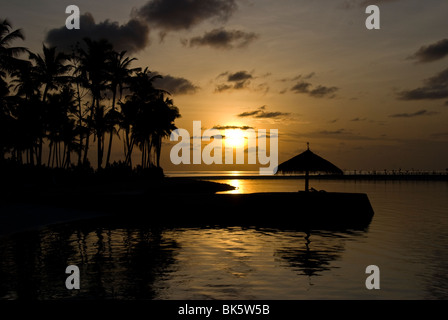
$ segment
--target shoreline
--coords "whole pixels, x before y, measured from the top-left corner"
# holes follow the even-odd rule
[[[53,225],[95,218],[108,215],[107,210],[101,210],[108,206],[107,202],[114,202],[120,199],[134,200],[140,198],[155,201],[168,195],[187,197],[195,195],[210,197],[220,192],[234,190],[236,188],[226,183],[217,181],[245,179],[272,180],[304,180],[304,175],[277,175],[271,176],[249,175],[220,175],[216,174],[211,175],[183,176],[178,177],[167,175],[160,180],[141,179],[112,182],[76,184],[65,183],[57,184],[48,184],[28,181],[24,184],[20,183],[11,188],[2,190],[3,202],[0,206],[0,218],[3,222],[0,228],[0,238],[6,237],[23,232],[38,230]],[[448,175],[344,175],[340,176],[322,175],[311,175],[309,180],[358,181],[375,181],[388,182],[413,181],[417,182],[434,181],[448,182]]]
[[[342,180],[365,181],[448,181],[448,174],[429,174],[399,175],[388,174],[366,175],[355,175],[351,174],[349,175],[343,175],[339,176],[333,175],[310,175],[309,180]],[[243,180],[252,179],[276,180],[289,179],[296,179],[301,180],[306,179],[304,175],[252,175],[194,175],[190,176],[184,175],[182,176],[168,176],[165,178],[208,180],[230,180],[239,179]]]

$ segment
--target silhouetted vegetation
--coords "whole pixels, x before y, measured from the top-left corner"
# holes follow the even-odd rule
[[[136,68],[131,65],[137,58],[129,57],[125,51],[117,52],[107,40],[94,41],[85,37],[83,43],[74,44],[70,53],[60,51],[56,48],[43,45],[41,53],[34,53],[23,47],[13,47],[13,42],[24,39],[22,31],[13,29],[8,21],[4,20],[0,25],[0,166],[22,165],[63,169],[83,168],[87,170],[92,169],[90,156],[96,153],[95,166],[98,170],[111,167],[111,149],[114,136],[120,137],[123,144],[123,159],[118,166],[135,169],[137,165],[132,163],[132,154],[137,146],[142,152],[140,169],[160,171],[160,157],[163,138],[167,137],[176,128],[174,122],[181,115],[170,96],[169,92],[155,88],[152,83],[156,77],[147,68]],[[23,59],[24,55],[28,55],[28,59]]]

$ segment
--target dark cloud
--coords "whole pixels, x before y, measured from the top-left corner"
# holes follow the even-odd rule
[[[254,76],[246,71],[237,71],[239,72],[232,73],[226,72],[219,75],[218,78],[226,77],[226,83],[217,85],[215,89],[216,92],[222,92],[228,90],[234,89],[237,90],[247,88],[250,83],[251,79],[254,79]]]
[[[69,49],[78,42],[82,43],[82,41],[86,36],[93,40],[106,39],[113,44],[115,49],[119,51],[124,50],[128,51],[128,53],[137,52],[146,47],[149,43],[149,26],[137,19],[130,19],[125,25],[119,25],[118,22],[112,22],[108,20],[98,23],[96,23],[93,17],[90,13],[86,13],[80,16],[80,29],[75,29],[69,30],[64,26],[60,28],[50,30],[47,34],[45,41],[48,45],[57,47],[63,49]]]
[[[279,111],[273,112],[268,112],[264,110],[266,110],[266,106],[262,106],[256,110],[247,112],[244,112],[237,115],[239,117],[249,117],[261,119],[261,118],[265,119],[266,118],[277,118],[285,116],[290,115],[290,113],[278,112]]]
[[[411,55],[411,59],[416,59],[417,61],[422,63],[435,61],[443,58],[448,55],[448,39],[443,39],[433,44],[426,46],[422,46],[412,57]]]
[[[169,75],[162,75],[162,78],[157,78],[159,79],[154,80],[154,85],[156,88],[165,90],[175,95],[188,94],[194,94],[200,87],[195,86],[192,82],[184,78],[180,77],[176,77]]]
[[[311,88],[311,83],[302,81],[299,82],[291,88],[291,91],[293,91],[296,93],[308,93],[309,91],[310,86]]]
[[[309,95],[313,97],[317,97],[319,98],[326,97],[332,98],[336,95],[333,94],[339,89],[336,87],[329,87],[318,85],[317,87],[309,92]]]
[[[185,40],[181,41],[186,45],[188,42],[190,47],[199,46],[209,46],[218,49],[225,49],[242,48],[246,46],[250,43],[258,38],[258,35],[254,33],[248,33],[243,31],[237,30],[232,30],[228,31],[223,28],[218,28],[206,33],[202,36],[194,37],[189,40]]]
[[[348,132],[347,132],[343,129],[337,129],[339,130],[335,130],[331,131],[325,130],[318,132],[318,134],[325,135],[335,135],[348,134]]]
[[[332,98],[336,95],[334,93],[339,89],[336,87],[330,87],[319,85],[311,89],[312,85],[311,83],[303,81],[300,81],[289,90],[293,91],[295,93],[305,93],[313,97],[320,98],[326,97],[328,98]]]
[[[398,95],[399,99],[406,100],[441,99],[448,98],[448,68],[428,79],[424,80],[424,86],[417,88],[412,90],[399,92]]]
[[[230,16],[236,11],[237,5],[235,0],[150,0],[141,8],[134,10],[134,15],[139,17],[145,19],[150,26],[166,31],[172,31],[189,29],[197,25],[206,20],[213,20],[222,22],[227,21]]]
[[[235,82],[246,81],[253,78],[252,74],[251,74],[246,71],[240,71],[232,74],[228,74],[228,76],[227,81],[231,82]]]
[[[228,125],[224,126],[220,125],[217,125],[213,127],[213,129],[224,130],[229,129],[238,129],[243,130],[254,129],[253,127],[249,126],[232,126]]]
[[[233,89],[234,87],[232,85],[224,84],[219,84],[221,85],[217,85],[215,89],[215,92],[222,92]]]
[[[324,97],[331,98],[335,97],[335,92],[339,89],[336,87],[329,87],[321,85],[314,86],[309,80],[315,76],[314,72],[304,75],[299,75],[293,78],[288,78],[280,79],[281,82],[296,82],[296,84],[289,89],[291,91],[297,94],[307,94],[313,97],[318,98],[322,98]],[[284,94],[284,91],[280,92]]]
[[[419,110],[419,111],[412,113],[404,113],[389,115],[389,117],[398,118],[409,118],[421,116],[429,116],[439,114],[439,112],[435,112],[424,110]]]
[[[366,118],[361,118],[357,117],[350,120],[350,121],[354,122],[365,121],[368,119]]]
[[[301,74],[292,78],[283,78],[278,81],[284,82],[288,82],[302,80],[302,79],[305,80],[311,79],[315,74],[315,72],[311,72],[311,73],[304,75]]]

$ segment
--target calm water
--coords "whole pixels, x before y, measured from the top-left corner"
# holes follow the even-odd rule
[[[248,228],[198,228],[156,229],[135,221],[100,219],[49,227],[39,231],[28,232],[0,239],[0,299],[28,298],[33,299],[87,298],[150,299],[448,299],[448,182],[396,182],[312,181],[310,186],[329,191],[356,192],[367,193],[376,214],[367,230],[339,232],[313,231],[308,243],[303,232]],[[237,192],[279,191],[295,191],[303,188],[303,180],[228,179],[218,180],[238,187]],[[70,291],[65,288],[65,267],[72,264],[77,265],[81,272],[81,290]],[[380,290],[367,290],[365,286],[367,265],[377,265],[380,269]],[[289,210],[294,214],[292,209],[279,206],[278,210]]]

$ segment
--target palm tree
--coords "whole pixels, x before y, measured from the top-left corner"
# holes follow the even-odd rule
[[[12,42],[18,39],[24,40],[24,36],[21,30],[19,29],[12,31],[11,29],[11,25],[8,20],[5,19],[0,25],[0,71],[5,71],[9,73],[13,72],[16,68],[24,63],[24,61],[17,58],[18,56],[29,51],[23,47],[11,47],[11,42]]]
[[[135,144],[138,144],[142,152],[142,157],[145,157],[149,142],[150,133],[152,129],[151,122],[155,120],[151,114],[151,106],[150,102],[154,100],[159,93],[153,86],[153,81],[161,76],[152,76],[148,68],[136,73],[129,81],[129,89],[131,94],[126,97],[126,101],[120,104],[122,117],[121,126],[124,130],[124,140],[123,138],[125,157],[125,163],[132,168],[132,152]],[[144,158],[141,163],[146,163]]]
[[[41,83],[44,87],[42,98],[42,101],[45,102],[47,95],[49,90],[56,89],[61,85],[67,82],[68,78],[67,73],[71,67],[64,63],[68,60],[68,56],[65,53],[56,51],[56,47],[51,47],[49,48],[43,45],[43,56],[38,54],[30,53],[30,59],[35,62],[35,71],[38,78]]]
[[[104,115],[104,109],[100,107],[101,96],[101,92],[107,88],[108,68],[112,54],[112,44],[105,40],[94,41],[88,38],[85,38],[86,49],[80,48],[78,50],[80,62],[80,71],[84,86],[89,89],[92,100],[89,109],[89,115],[87,123],[88,129],[85,144],[84,163],[86,163],[89,146],[89,138],[91,130],[94,126],[94,123],[103,119]],[[98,159],[98,169],[100,169],[102,165],[103,151],[103,140],[104,130],[100,130],[96,130],[97,149]],[[100,129],[100,125],[95,128]]]
[[[78,156],[77,165],[80,166],[82,165],[82,159],[83,143],[84,137],[87,137],[87,132],[90,130],[87,126],[87,121],[86,117],[88,113],[88,109],[84,107],[88,104],[83,104],[84,99],[88,94],[88,89],[84,88],[83,85],[84,81],[82,76],[83,76],[81,68],[81,60],[78,54],[79,48],[73,48],[73,50],[69,60],[71,68],[71,80],[72,84],[76,89],[74,92],[74,98],[76,101],[76,109],[74,113],[76,120],[76,125],[75,130],[77,134],[79,141],[76,149],[77,149]]]
[[[143,72],[139,72],[134,79],[131,89],[133,94],[129,101],[133,107],[135,117],[132,123],[132,141],[138,145],[142,153],[142,168],[149,168],[155,166],[160,168],[160,159],[162,143],[162,139],[167,136],[175,129],[174,122],[176,118],[180,117],[178,108],[173,105],[173,100],[165,96],[170,94],[166,91],[154,88],[152,83],[156,79],[162,76],[152,76],[147,67]]]
[[[20,65],[18,69],[10,74],[13,78],[12,83],[15,84],[14,89],[16,93],[14,100],[14,108],[10,113],[17,121],[17,128],[22,128],[14,133],[17,140],[16,152],[18,156],[18,161],[22,163],[21,153],[26,152],[26,162],[34,165],[34,155],[38,155],[37,143],[44,133],[43,105],[41,99],[39,88],[40,84],[33,67],[30,63]]]
[[[162,144],[162,139],[170,136],[173,130],[178,129],[174,124],[175,120],[180,117],[179,109],[173,104],[173,100],[167,97],[165,99],[162,94],[156,101],[156,109],[155,116],[158,120],[155,125],[154,136],[152,140],[152,143],[155,150],[155,163],[157,168],[160,168],[160,160]]]
[[[65,64],[68,58],[66,54],[56,51],[56,47],[49,48],[43,45],[43,56],[38,54],[30,53],[30,58],[35,64],[34,69],[35,75],[40,84],[44,86],[42,97],[42,102],[45,103],[49,91],[51,90],[58,89],[59,86],[68,81],[67,73],[71,67]],[[41,161],[43,141],[43,133],[39,138],[38,145],[37,164],[40,165]]]
[[[109,88],[112,92],[112,109],[108,112],[107,119],[112,120],[118,121],[119,115],[115,109],[116,99],[117,93],[119,96],[119,101],[121,101],[124,85],[129,82],[130,77],[133,73],[142,70],[139,68],[129,68],[132,62],[138,59],[132,58],[126,57],[126,51],[122,51],[119,53],[117,52],[113,52],[109,66],[110,76],[110,84]],[[108,132],[110,132],[109,143],[106,161],[106,168],[109,164],[111,151],[112,146],[113,134],[116,130],[113,128],[116,126],[109,126]]]
[[[49,155],[47,165],[53,167],[68,167],[71,163],[70,158],[71,152],[75,150],[77,145],[75,141],[75,137],[77,133],[75,129],[75,124],[72,115],[75,111],[76,107],[74,99],[74,90],[67,85],[65,85],[60,92],[53,94],[49,94],[46,112],[45,114],[47,137],[49,141]]]
[[[12,114],[13,110],[16,105],[15,101],[10,101],[9,106],[7,102],[10,88],[12,85],[8,84],[5,80],[8,74],[10,75],[19,69],[28,69],[29,63],[25,61],[18,58],[21,54],[29,52],[25,47],[12,47],[11,43],[19,39],[24,40],[24,35],[20,29],[12,30],[12,26],[8,20],[4,19],[0,24],[0,97],[0,125],[2,129],[0,141],[0,162],[4,159],[5,152],[16,145],[12,142],[18,137],[12,133],[15,129],[16,119]],[[17,150],[13,150],[13,153],[16,154]]]
[[[5,154],[9,149],[9,139],[8,138],[11,127],[11,121],[12,121],[9,110],[8,105],[7,97],[9,94],[10,85],[2,77],[6,74],[2,71],[0,71],[0,165],[4,160]]]

